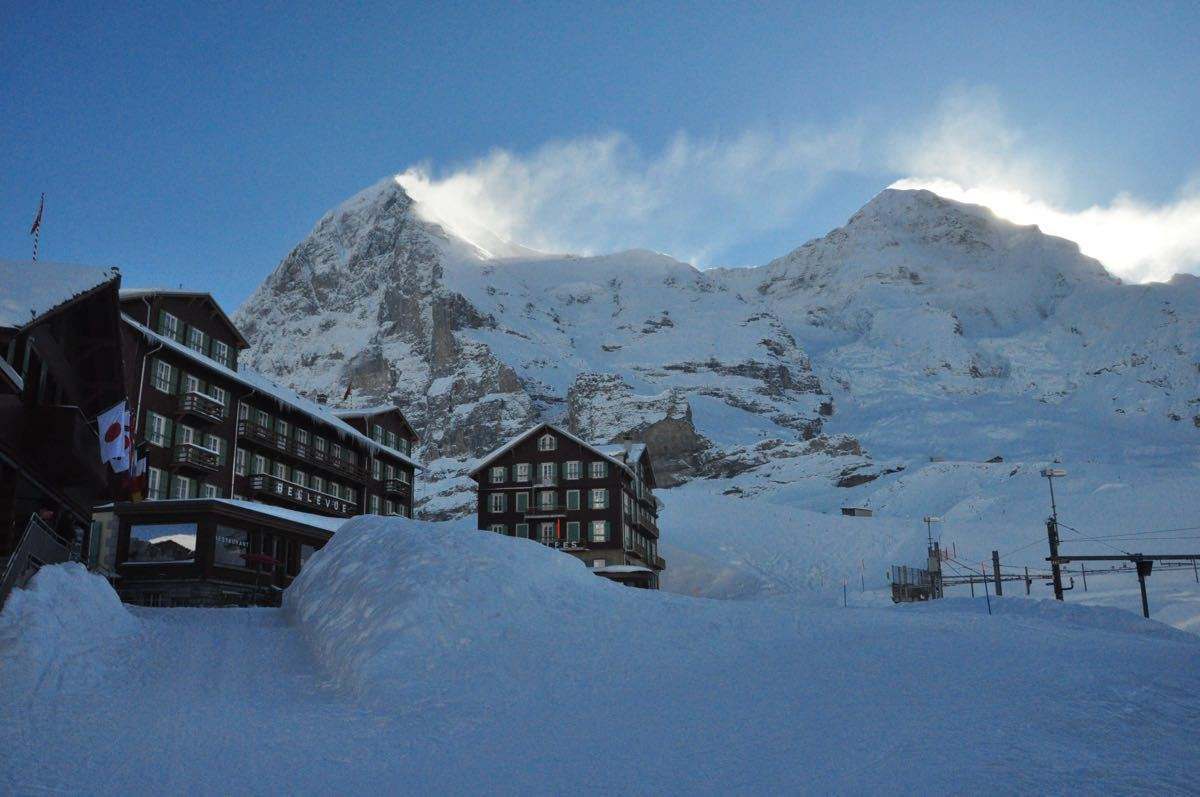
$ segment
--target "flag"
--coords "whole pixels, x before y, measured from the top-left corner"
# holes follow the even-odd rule
[[[130,501],[140,501],[144,499],[148,491],[147,474],[147,455],[142,445],[137,448],[133,453],[132,465],[129,469],[128,486],[128,496]]]
[[[39,231],[43,215],[44,205],[44,193],[42,193],[39,208],[30,230],[30,235],[34,235]]]
[[[130,431],[130,420],[126,401],[123,400],[98,417],[97,425],[100,442],[100,455],[102,463],[110,463],[115,473],[127,472],[130,466],[130,456],[132,449],[132,437]]]

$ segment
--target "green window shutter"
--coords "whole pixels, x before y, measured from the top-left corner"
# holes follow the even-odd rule
[[[170,419],[164,417],[163,422],[164,439],[168,445],[172,445],[174,442],[174,422]]]
[[[612,526],[611,521],[604,521],[605,527],[605,541],[612,541]]]

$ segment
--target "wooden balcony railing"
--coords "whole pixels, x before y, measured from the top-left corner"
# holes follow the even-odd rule
[[[226,408],[222,403],[211,397],[200,393],[190,392],[180,396],[177,405],[177,415],[189,415],[218,424],[226,418]]]
[[[186,443],[174,446],[171,465],[180,469],[188,469],[205,472],[214,472],[220,469],[220,459],[217,452],[202,447],[193,443]]]
[[[387,479],[383,481],[383,489],[385,493],[394,495],[407,496],[411,489],[410,485],[406,482],[399,479]]]
[[[342,457],[335,457],[327,450],[320,450],[310,444],[302,443],[251,421],[243,420],[238,422],[238,436],[273,450],[286,453],[309,464],[337,472],[359,482],[365,482],[368,478],[368,472],[365,467],[352,463]]]

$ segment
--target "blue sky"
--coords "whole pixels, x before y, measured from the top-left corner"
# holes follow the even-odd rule
[[[389,174],[408,172],[408,183],[451,222],[469,218],[530,246],[597,251],[638,246],[662,250],[701,265],[758,265],[839,224],[879,190],[898,180],[939,187],[1074,238],[1128,279],[1160,278],[1178,270],[1200,271],[1200,61],[1200,4],[762,4],[746,10],[729,4],[354,4],[353,8],[296,4],[123,4],[7,3],[0,8],[0,257],[28,257],[30,225],[40,191],[48,194],[41,253],[45,259],[121,265],[127,285],[177,285],[210,290],[233,310],[330,207]]]

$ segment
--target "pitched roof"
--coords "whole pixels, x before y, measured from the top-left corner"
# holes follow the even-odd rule
[[[407,462],[417,468],[422,467],[411,457],[393,448],[376,442],[338,417],[330,408],[304,398],[292,390],[277,384],[259,373],[246,369],[234,371],[198,353],[174,340],[158,334],[130,317],[123,314],[122,320],[145,337],[159,343],[211,370],[275,399],[281,404],[318,419],[345,437],[352,438],[365,445],[373,452],[380,451]]]
[[[607,444],[599,446],[589,443],[559,427],[548,422],[542,422],[517,435],[505,444],[481,458],[475,468],[469,471],[469,475],[473,475],[486,467],[491,461],[504,454],[535,433],[544,429],[551,430],[560,435],[593,451],[598,455],[634,476],[632,469],[623,461],[602,450]]]
[[[118,279],[120,275],[115,267],[106,268],[82,266],[62,263],[0,260],[0,327],[23,328],[42,316],[80,296]]]
[[[120,300],[124,301],[156,296],[170,296],[192,298],[206,298],[222,320],[236,336],[239,349],[247,349],[249,345],[238,328],[228,316],[218,302],[208,292],[159,289],[122,289],[119,294]]]

